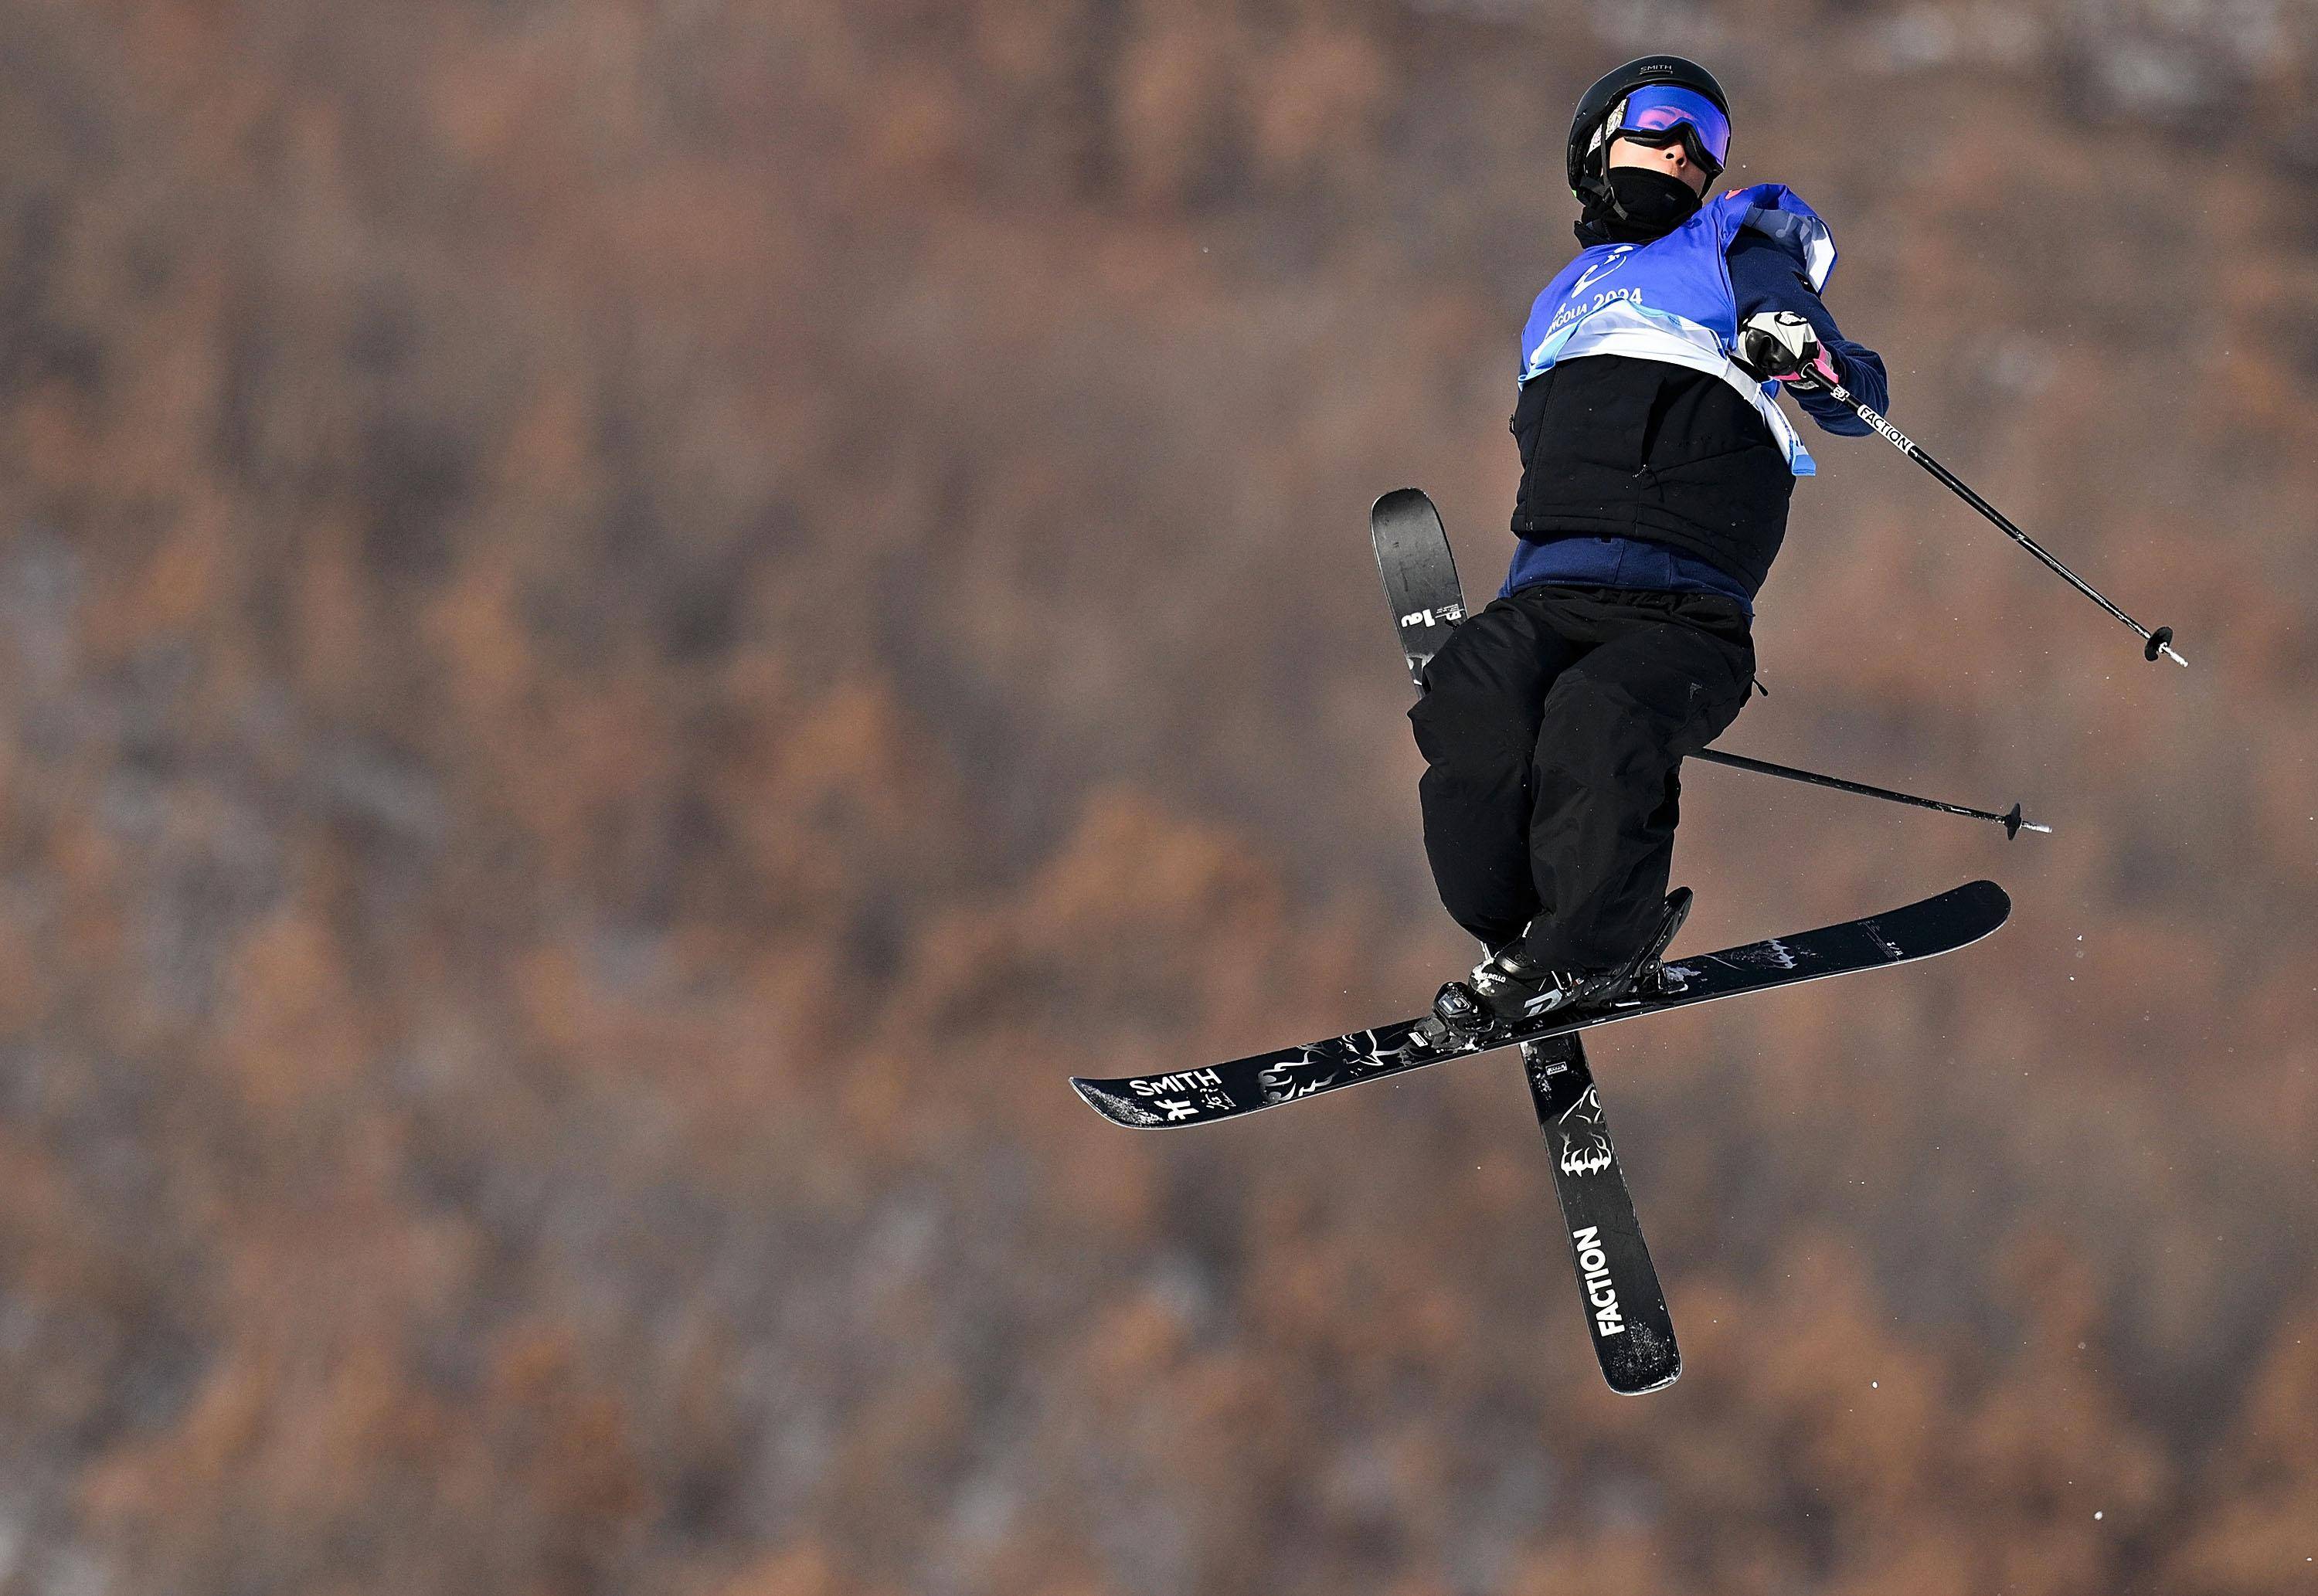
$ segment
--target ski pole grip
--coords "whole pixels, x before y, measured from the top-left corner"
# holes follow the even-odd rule
[[[2154,662],[2173,638],[2173,630],[2169,626],[2161,626],[2148,636],[2144,655],[2148,661]]]

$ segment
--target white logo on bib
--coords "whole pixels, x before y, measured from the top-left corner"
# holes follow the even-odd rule
[[[1584,292],[1592,281],[1622,265],[1635,247],[1631,245],[1620,245],[1608,258],[1588,268],[1577,281],[1568,291],[1568,297],[1572,298]]]

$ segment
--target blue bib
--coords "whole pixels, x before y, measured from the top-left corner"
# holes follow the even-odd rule
[[[1741,228],[1752,228],[1788,247],[1815,292],[1822,291],[1837,259],[1829,229],[1809,206],[1783,184],[1766,184],[1732,191],[1709,202],[1680,228],[1649,244],[1604,244],[1583,249],[1536,298],[1523,336],[1522,384],[1562,361],[1594,354],[1615,354],[1667,362],[1722,377],[1760,413],[1798,477],[1815,473],[1815,465],[1796,430],[1775,403],[1777,382],[1758,382],[1731,361],[1738,336],[1738,309],[1725,253]]]

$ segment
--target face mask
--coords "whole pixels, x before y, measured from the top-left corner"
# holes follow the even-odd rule
[[[1664,171],[1637,166],[1620,166],[1610,168],[1605,175],[1616,203],[1604,218],[1613,235],[1631,232],[1654,238],[1672,230],[1694,216],[1701,209],[1702,198],[1687,183]]]

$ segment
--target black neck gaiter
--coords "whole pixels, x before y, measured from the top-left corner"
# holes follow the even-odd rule
[[[1702,208],[1702,197],[1685,182],[1666,172],[1642,167],[1612,167],[1606,175],[1612,196],[1608,203],[1590,207],[1576,229],[1582,244],[1604,241],[1643,243],[1658,239],[1689,220]]]

